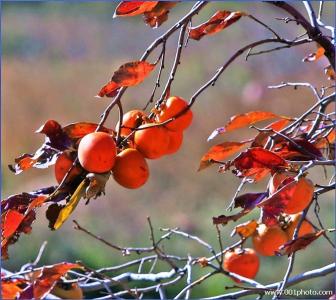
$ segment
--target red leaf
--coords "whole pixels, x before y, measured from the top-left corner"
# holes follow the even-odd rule
[[[325,52],[325,49],[323,47],[319,47],[315,53],[311,53],[307,56],[303,58],[303,62],[310,62],[315,61],[321,58],[321,56],[322,58]]]
[[[252,142],[252,147],[263,147],[265,144],[269,136],[270,136],[274,133],[271,131],[261,131],[263,132],[259,132],[257,136],[254,139],[253,144]],[[278,120],[265,127],[264,129],[273,129],[273,130],[278,132],[280,131],[287,126],[290,121],[289,119],[281,119],[279,120]]]
[[[15,210],[10,210],[6,212],[4,217],[3,228],[2,237],[6,239],[7,239],[14,234],[17,229],[20,225],[23,219],[24,219],[24,215],[20,213]]]
[[[151,11],[158,3],[158,1],[146,1],[142,2],[132,1],[122,1],[117,7],[114,14],[114,17],[123,16],[133,16],[141,14],[147,11]]]
[[[303,138],[294,138],[292,143],[286,140],[283,140],[275,145],[272,149],[273,151],[283,158],[288,160],[292,159],[293,160],[302,160],[321,159],[323,156],[321,152],[317,147],[307,140]]]
[[[177,4],[177,2],[169,1],[160,1],[153,9],[144,13],[144,20],[146,24],[153,28],[157,28],[158,27],[168,19],[168,16],[169,10]]]
[[[10,278],[12,279],[1,279],[1,293],[2,299],[16,299],[16,298],[22,290],[22,287],[27,281],[23,279],[14,279]]]
[[[121,86],[134,86],[142,82],[150,73],[154,68],[156,64],[151,64],[145,61],[136,61],[134,62],[130,62],[123,65],[116,71],[112,77],[112,81],[120,85]]]
[[[227,124],[223,127],[218,128],[209,136],[208,141],[220,134],[237,129],[251,125],[258,122],[267,120],[275,118],[285,118],[287,117],[280,116],[270,112],[258,111],[253,111],[246,113],[242,114],[233,116]]]
[[[216,145],[210,148],[209,150],[201,159],[200,165],[198,171],[200,171],[208,167],[213,164],[212,160],[219,161],[223,160],[235,153],[244,147],[246,143],[249,143],[246,141],[242,142],[225,142],[221,144]]]
[[[20,299],[26,299],[25,295],[33,294],[34,299],[40,299],[46,296],[52,289],[55,286],[56,282],[70,270],[76,268],[81,268],[81,266],[77,264],[63,262],[63,263],[56,264],[51,266],[45,266],[41,271],[40,275],[36,278],[34,282],[32,283],[20,293]]]
[[[287,254],[288,256],[296,251],[304,249],[315,240],[321,236],[325,231],[326,230],[322,230],[313,233],[309,233],[297,238],[298,239],[288,241],[288,242],[281,246],[277,252],[278,255],[283,255]]]
[[[86,135],[95,131],[98,126],[99,125],[95,123],[83,122],[77,122],[79,123],[74,123],[66,125],[63,129],[66,134],[72,139],[79,139]],[[108,133],[113,133],[113,131],[104,127],[99,130]]]
[[[239,171],[236,176],[243,177],[247,177],[249,176],[254,177],[255,181],[260,179],[271,171],[275,171],[279,169],[283,169],[287,166],[287,162],[282,158],[276,154],[268,150],[258,147],[254,147],[256,148],[251,148],[242,153],[231,162],[227,163],[223,168],[224,172],[232,166],[233,166]]]
[[[224,29],[237,21],[243,16],[245,15],[245,13],[239,12],[221,11],[217,11],[209,20],[202,24],[196,27],[191,27],[190,30],[189,34],[190,38],[194,39],[195,40],[200,40],[203,36],[208,35],[214,34]]]
[[[151,72],[154,68],[156,64],[151,64],[145,61],[136,61],[134,62],[130,62],[123,65],[114,73],[110,82],[103,86],[97,96],[98,97],[104,97],[102,96],[112,97],[116,95],[118,88],[123,87],[134,86],[142,82]]]

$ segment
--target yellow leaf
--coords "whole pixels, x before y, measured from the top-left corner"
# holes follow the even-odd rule
[[[66,205],[60,212],[56,221],[54,225],[55,230],[60,228],[74,210],[78,204],[80,200],[84,195],[87,184],[87,180],[85,179],[84,179],[77,188],[71,197],[69,202]]]

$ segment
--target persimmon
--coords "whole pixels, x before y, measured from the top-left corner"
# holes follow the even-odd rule
[[[136,149],[140,151],[146,158],[152,159],[156,159],[166,154],[169,143],[169,139],[168,130],[162,126],[158,126],[155,124],[144,124],[137,128],[140,129],[135,132],[134,138],[134,142],[136,146]]]
[[[95,132],[86,135],[82,139],[79,144],[78,149],[78,157],[79,161],[83,168],[89,172],[98,173],[104,173],[111,170],[114,165],[116,156],[116,144],[112,136],[107,133],[101,132]]]
[[[62,299],[83,299],[83,294],[82,290],[79,286],[78,283],[65,284],[61,282],[59,283],[57,283],[51,291],[51,294],[56,296]]]
[[[175,117],[180,113],[185,110],[185,112],[174,120],[165,125],[169,130],[176,131],[181,131],[189,127],[191,123],[193,118],[193,114],[190,109],[186,110],[188,106],[188,103],[180,97],[173,96],[173,97],[168,98],[165,104],[162,108],[160,113],[157,117],[157,122],[163,122]]]
[[[166,154],[172,154],[178,151],[182,144],[183,140],[183,132],[181,131],[172,131],[168,130],[167,132],[169,137],[169,143],[168,145]]]
[[[123,119],[121,131],[120,130],[121,136],[128,136],[133,130],[135,128],[139,127],[143,122],[143,120],[146,116],[145,112],[141,110],[131,110],[123,115]],[[117,131],[119,127],[119,122],[118,122],[115,130]]]
[[[233,251],[229,251],[225,253],[223,264],[224,269],[226,270],[251,279],[255,278],[256,275],[259,269],[260,264],[258,255],[256,254],[255,250],[248,248],[243,249],[239,248],[235,248]],[[233,280],[237,282],[241,281],[234,278]]]
[[[284,231],[277,225],[269,227],[264,224],[260,224],[252,237],[253,246],[257,253],[266,256],[273,256],[280,246],[284,244],[288,241],[288,237],[285,231]]]
[[[290,219],[290,223],[286,230],[285,230],[288,235],[289,239],[292,239],[293,237],[294,232],[300,220],[302,213],[298,213],[300,214],[291,215]],[[314,228],[307,220],[303,220],[298,233],[298,237],[300,237],[307,234],[312,233],[314,232]]]
[[[149,169],[146,161],[143,155],[136,149],[129,148],[119,153],[116,158],[115,164],[112,170],[114,179],[121,185],[126,188],[135,189],[140,187],[145,184],[148,179],[149,175]]]
[[[65,176],[72,166],[74,162],[66,152],[63,152],[57,159],[55,164],[54,171],[55,177],[58,183],[60,184]],[[68,182],[70,181],[81,173],[81,171],[79,167],[75,166],[71,171],[66,181]]]
[[[302,211],[308,206],[312,199],[314,194],[314,186],[311,180],[303,177],[298,180],[294,193],[284,208],[283,212],[287,214],[294,214],[298,213]]]

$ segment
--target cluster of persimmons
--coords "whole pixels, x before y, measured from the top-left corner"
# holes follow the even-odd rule
[[[264,224],[259,224],[256,230],[252,236],[252,240],[253,248],[235,248],[231,251],[226,252],[223,263],[224,270],[252,279],[257,275],[260,263],[258,255],[267,256],[275,256],[280,247],[292,239],[302,215],[302,211],[308,206],[312,199],[314,190],[310,188],[309,179],[301,178],[300,186],[304,191],[299,188],[283,209],[284,215],[283,221],[272,226],[268,226]],[[290,173],[285,172],[283,173],[275,173],[270,180],[269,185],[269,193],[272,194],[281,188],[283,183],[290,177]],[[314,228],[308,220],[304,218],[296,237],[300,237],[314,232]],[[235,279],[236,282],[240,281]]]
[[[121,142],[117,142],[115,136],[105,132],[97,132],[89,133],[80,140],[78,147],[78,158],[80,165],[73,167],[74,160],[65,152],[59,156],[55,164],[55,177],[60,184],[68,171],[72,168],[66,180],[70,180],[81,173],[81,167],[89,173],[103,173],[112,172],[114,180],[125,188],[134,189],[138,188],[145,184],[149,177],[149,169],[146,159],[156,159],[169,154],[177,152],[181,145],[183,140],[183,131],[190,126],[193,116],[192,112],[188,107],[188,103],[180,97],[170,97],[160,107],[151,118],[143,111],[139,110],[132,110],[124,114],[121,126],[119,130],[119,122],[116,126],[116,131],[120,131],[120,138]]]

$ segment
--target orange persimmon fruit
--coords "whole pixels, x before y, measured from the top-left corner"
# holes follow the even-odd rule
[[[159,122],[163,122],[175,117],[183,111],[186,110],[185,112],[164,126],[173,131],[182,131],[190,126],[193,118],[193,114],[191,110],[187,109],[188,105],[186,101],[179,97],[174,96],[167,99],[156,119]]]
[[[129,111],[123,115],[122,127],[120,132],[122,137],[123,136],[128,136],[133,130],[134,129],[140,126],[143,122],[146,116],[145,112],[141,110],[132,110],[130,111]],[[119,122],[118,122],[115,130],[117,131],[119,127]]]
[[[147,124],[140,125],[135,133],[134,137],[134,141],[136,149],[142,153],[145,158],[156,159],[166,154],[169,143],[169,139],[168,130],[162,126],[158,126],[155,124]]]
[[[64,177],[73,165],[73,161],[74,162],[71,158],[68,153],[64,152],[57,158],[54,169],[55,178],[60,185]],[[66,181],[68,182],[70,181],[81,173],[81,171],[79,167],[75,166],[70,172]]]
[[[112,136],[107,133],[103,132],[93,132],[83,137],[79,144],[78,149],[78,157],[79,161],[83,168],[89,172],[96,173],[104,173],[110,171],[114,165],[116,157],[116,144]]]
[[[260,264],[258,255],[256,254],[255,250],[248,248],[243,249],[239,248],[236,248],[231,251],[226,252],[224,257],[223,264],[224,269],[226,270],[251,279],[255,278],[256,275],[259,269]],[[241,281],[234,278],[233,280],[237,282]]]
[[[149,169],[146,161],[142,154],[136,149],[128,148],[119,153],[116,158],[115,164],[112,170],[115,181],[117,182],[125,188],[134,189],[138,188],[145,184],[148,179],[149,175]]]
[[[256,251],[258,253],[265,256],[272,256],[276,255],[275,251],[278,251],[279,247],[284,244],[288,241],[288,237],[285,231],[284,231],[277,225],[269,227],[264,224],[260,224],[252,237],[253,247]]]

